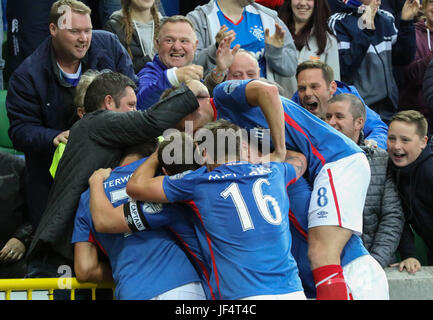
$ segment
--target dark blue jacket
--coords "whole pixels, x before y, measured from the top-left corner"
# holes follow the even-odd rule
[[[379,9],[375,17],[375,30],[370,30],[362,27],[362,13],[358,7],[346,5],[341,0],[337,1],[337,12],[329,18],[329,24],[338,40],[339,46],[340,70],[342,81],[357,88],[360,94],[369,106],[386,99],[392,102],[387,105],[387,109],[378,111],[383,120],[390,120],[391,116],[397,111],[399,94],[398,89],[393,73],[393,65],[406,65],[412,61],[416,47],[414,26],[413,21],[400,21],[400,29],[395,28],[394,16],[385,10]]]
[[[423,87],[424,100],[427,108],[429,133],[432,134],[433,132],[433,60],[432,60],[427,68],[425,72],[424,78]]]
[[[139,88],[137,94],[137,109],[142,110],[147,109],[155,103],[159,101],[161,94],[167,89],[173,87],[169,80],[167,76],[167,72],[168,68],[160,60],[158,55],[155,55],[153,61],[147,63],[137,75],[138,77],[138,84]]]
[[[49,190],[53,180],[48,172],[55,148],[52,141],[61,132],[69,129],[72,124],[71,120],[76,113],[72,105],[72,100],[74,88],[60,78],[53,51],[51,37],[48,37],[14,72],[10,79],[6,101],[7,112],[10,122],[9,134],[15,149],[25,152],[29,185],[27,201],[30,205],[30,217],[35,228],[45,207]],[[108,69],[122,73],[136,80],[131,60],[129,56],[114,34],[104,31],[93,31],[91,46],[82,61],[82,71],[93,69],[99,70]]]
[[[335,81],[337,84],[337,89],[334,95],[345,93],[355,94],[364,104],[366,111],[366,117],[364,126],[363,130],[364,136],[366,140],[372,140],[376,141],[379,147],[385,150],[388,148],[386,143],[388,130],[388,126],[383,122],[378,114],[370,108],[367,105],[360,95],[356,88],[353,86],[349,86],[344,83],[339,81]],[[292,98],[293,101],[300,105],[301,105],[298,94],[298,91],[296,91]]]

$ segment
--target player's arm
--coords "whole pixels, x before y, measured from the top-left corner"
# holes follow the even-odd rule
[[[89,205],[95,230],[98,232],[111,233],[119,233],[130,232],[123,216],[122,206],[114,208],[105,193],[103,183],[109,176],[111,172],[111,169],[100,169],[95,171],[89,179],[90,197]]]
[[[151,202],[156,202],[165,203],[169,202],[165,194],[163,187],[163,176],[154,177],[159,166],[159,163],[156,151],[144,162],[139,166],[133,174],[128,182],[126,190],[128,195],[132,198],[136,200]]]
[[[95,171],[89,179],[90,195],[89,205],[92,217],[94,227],[97,232],[108,233],[121,233],[130,232],[123,215],[123,206],[114,207],[106,195],[103,185],[104,180],[110,175],[111,169],[100,169]]]
[[[286,150],[286,155],[285,162],[292,165],[294,167],[296,174],[296,180],[297,180],[301,177],[302,177],[306,170],[307,166],[307,160],[304,154],[291,150]]]
[[[284,111],[277,87],[259,80],[251,81],[247,84],[245,93],[247,102],[252,106],[259,106],[261,109],[268,123],[274,147],[274,151],[271,155],[271,161],[284,161],[286,156],[285,133]]]
[[[83,282],[113,281],[111,269],[109,265],[103,262],[98,259],[98,251],[97,246],[90,242],[78,242],[74,244],[74,270],[78,281]]]

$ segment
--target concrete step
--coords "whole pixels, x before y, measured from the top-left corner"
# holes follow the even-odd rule
[[[390,300],[433,300],[433,266],[422,266],[420,270],[414,274],[410,274],[405,271],[401,272],[396,268],[385,268],[389,286]]]

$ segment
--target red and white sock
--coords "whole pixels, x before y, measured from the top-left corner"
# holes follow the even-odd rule
[[[353,300],[352,296],[344,278],[342,266],[338,265],[327,265],[315,269],[312,271],[316,287],[316,300]]]

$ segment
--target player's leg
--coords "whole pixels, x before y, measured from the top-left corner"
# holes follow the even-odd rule
[[[199,282],[193,282],[186,284],[173,289],[163,293],[151,299],[152,300],[206,300],[206,296],[201,283]]]
[[[344,279],[343,270],[340,264],[340,257],[343,249],[352,234],[352,231],[338,226],[322,226],[310,228],[308,232],[308,254],[314,279],[316,286],[316,296],[318,300],[346,300],[350,299],[350,293]]]
[[[343,267],[343,271],[346,282],[352,293],[354,300],[389,300],[389,288],[386,273],[380,265],[371,255],[367,254],[360,257],[354,260]]]
[[[370,170],[368,162],[364,154],[359,153],[335,162],[326,164],[317,176],[315,180],[310,202],[308,221],[309,226],[308,237],[308,253],[316,285],[317,299],[347,299],[350,295],[344,279],[343,271],[340,262],[340,258],[342,250],[354,231],[357,235],[362,233],[362,218],[365,198],[370,180]]]
[[[239,299],[241,300],[306,300],[306,297],[303,291],[298,291],[294,292],[285,294],[266,295],[262,295],[252,296]]]

